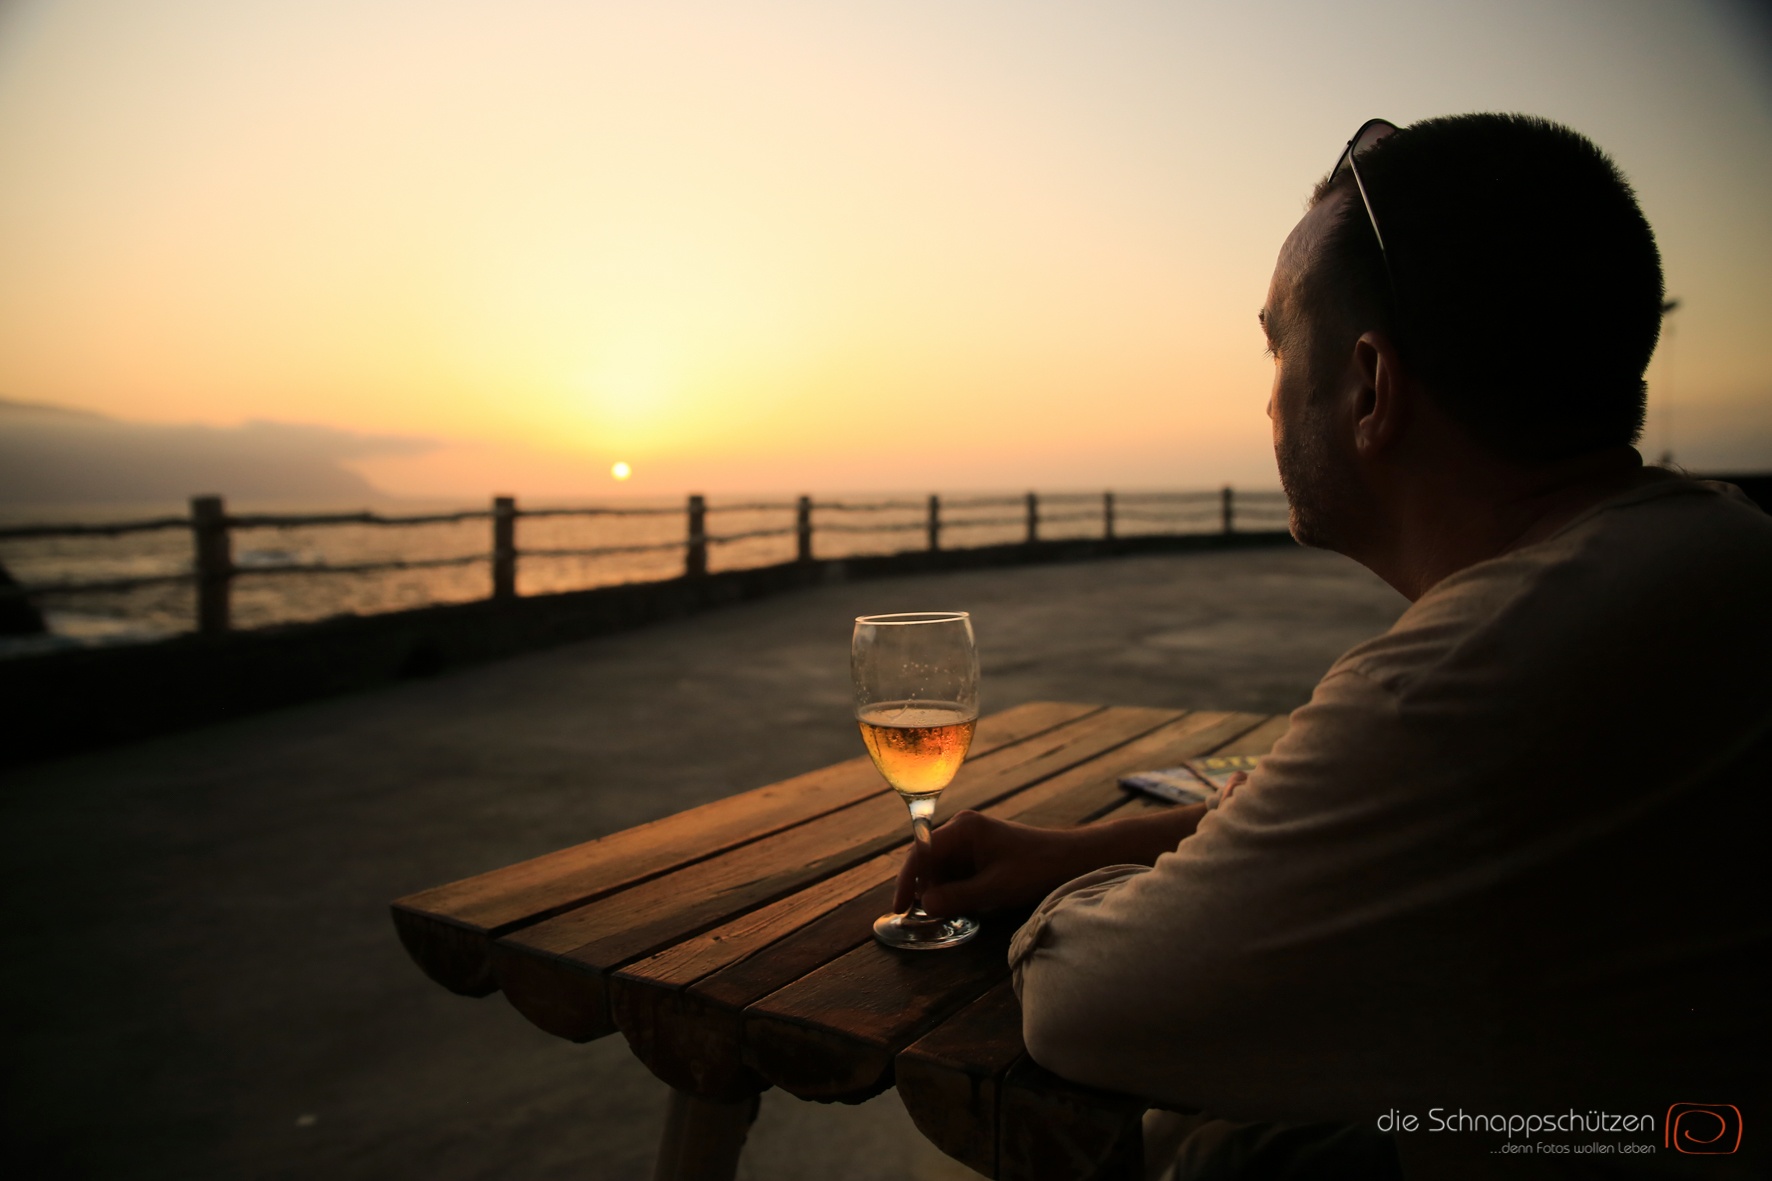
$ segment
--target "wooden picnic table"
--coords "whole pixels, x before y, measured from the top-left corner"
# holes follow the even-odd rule
[[[874,942],[870,923],[890,908],[893,880],[910,843],[907,810],[864,756],[517,864],[402,898],[391,909],[407,952],[434,981],[461,995],[498,992],[540,1029],[577,1042],[622,1031],[636,1055],[674,1091],[656,1174],[660,1179],[730,1178],[761,1092],[772,1086],[809,1100],[859,1102],[895,1085],[918,1129],[943,1151],[988,1177],[1062,1180],[1137,1175],[1143,1101],[1071,1084],[1028,1059],[1005,953],[1020,916],[993,916],[971,945],[940,951],[893,951]],[[1120,789],[1116,776],[1209,753],[1263,754],[1287,727],[1284,716],[1038,702],[981,719],[968,761],[942,797],[939,818],[968,808],[1038,826],[1071,826],[1162,805]]]

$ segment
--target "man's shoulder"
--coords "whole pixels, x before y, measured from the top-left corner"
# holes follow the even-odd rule
[[[1772,517],[1734,483],[1686,477],[1658,469],[1646,469],[1644,482],[1581,513],[1542,544],[1553,547],[1564,538],[1628,536],[1663,543],[1678,537],[1727,540],[1752,548],[1772,545]]]
[[[1665,663],[1719,655],[1732,635],[1754,651],[1772,641],[1772,519],[1731,485],[1669,477],[1596,505],[1544,540],[1472,566],[1446,579],[1409,608],[1388,633],[1350,649],[1331,671],[1358,673],[1400,693],[1433,672],[1494,664],[1522,676],[1571,675],[1610,649],[1629,646]]]

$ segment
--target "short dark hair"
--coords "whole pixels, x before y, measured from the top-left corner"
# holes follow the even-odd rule
[[[1477,113],[1426,120],[1397,131],[1360,156],[1359,167],[1385,240],[1390,276],[1350,173],[1320,183],[1311,204],[1345,187],[1352,197],[1328,233],[1301,290],[1304,309],[1319,326],[1356,334],[1371,327],[1386,331],[1448,412],[1494,451],[1521,461],[1549,460],[1636,442],[1643,424],[1646,396],[1643,375],[1658,339],[1665,290],[1654,235],[1618,167],[1584,135],[1539,117]]]

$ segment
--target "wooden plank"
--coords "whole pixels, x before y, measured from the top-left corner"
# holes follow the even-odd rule
[[[768,955],[745,958],[691,990],[657,987],[611,978],[610,1009],[636,1055],[662,1080],[676,1088],[723,1099],[759,1092],[771,1085],[745,1062],[743,1052],[743,1009],[748,1002],[776,990],[784,979],[795,979],[834,960],[871,937],[871,922],[890,907],[893,881],[878,880],[872,888],[815,917],[768,947]]]
[[[507,935],[492,944],[493,970],[509,1001],[544,1029],[571,1040],[584,1040],[613,1031],[603,974],[903,844],[909,833],[909,816],[895,796],[869,799],[711,857]],[[945,812],[985,805],[1136,738],[1174,717],[1174,712],[1121,707],[1088,716],[1027,741],[993,751],[965,767],[942,798]],[[555,974],[533,960],[565,961],[572,970]]]
[[[1018,795],[1011,808],[991,813],[1039,827],[1069,827],[1101,818],[1137,795],[1118,786],[1119,776],[1136,771],[1175,765],[1186,759],[1237,747],[1252,731],[1266,727],[1266,719],[1257,714],[1198,711],[1112,752],[1111,757],[1074,769]]]
[[[1261,724],[1211,753],[1223,755],[1265,755],[1289,728],[1290,720],[1289,713],[1270,716]]]
[[[1144,741],[1152,747],[1152,758],[1140,768],[1170,766],[1204,753],[1261,755],[1267,753],[1289,726],[1289,715],[1276,715],[1265,718],[1250,714],[1220,714],[1225,730],[1236,731],[1239,719],[1243,730],[1220,745],[1190,750],[1180,745],[1164,748],[1160,744],[1161,734],[1154,734]],[[1141,793],[1121,790],[1117,794],[1104,790],[1097,795],[1102,806],[1086,819],[1104,819],[1171,808],[1173,804]],[[1016,818],[1048,828],[1081,821],[1047,818],[1033,809],[1028,815]],[[1060,816],[1079,809],[1086,797],[1065,800],[1060,806]]]
[[[874,891],[880,884],[894,879],[909,849],[908,842],[862,864],[672,946],[616,972],[613,981],[670,988],[687,986],[753,955],[859,895]]]
[[[858,1102],[892,1086],[894,1057],[907,1041],[978,998],[1007,973],[1007,949],[1018,922],[987,922],[979,936],[965,946],[928,953],[902,952],[870,939],[744,1012],[744,1060],[758,1075],[803,1099]]]
[[[489,940],[677,868],[688,861],[712,855],[889,791],[867,758],[861,757],[494,871],[406,896],[392,903],[393,921],[410,956],[439,984],[464,995],[485,995],[496,988],[490,960]],[[974,743],[974,758],[1019,743],[1099,711],[1100,706],[1036,701],[982,719]]]
[[[900,1052],[895,1061],[895,1077],[901,1099],[920,1132],[943,1152],[989,1178],[997,1176],[997,1112],[1001,1077],[1024,1055],[1020,1006],[1011,981],[1004,980],[964,1009]]]
[[[778,991],[749,1005],[745,1019],[746,1059],[767,1081],[803,1098],[857,1098],[890,1083],[892,1057],[949,1014],[972,1002],[1009,973],[1002,956],[973,975],[948,982],[940,977],[919,992],[905,992],[904,973],[920,971],[919,964],[950,957],[956,953],[894,953],[869,945],[801,979],[788,978]],[[1263,722],[1259,716],[1243,714],[1191,714],[984,810],[993,815],[1051,826],[1081,823],[1121,803],[1125,795],[1115,781],[1120,774],[1189,757],[1219,748]],[[831,999],[850,991],[860,995],[894,996],[901,993],[897,1007],[843,1011]],[[1014,918],[1000,916],[987,921],[987,930],[1010,931],[1019,924]],[[832,1088],[849,1085],[859,1088],[853,1095]]]

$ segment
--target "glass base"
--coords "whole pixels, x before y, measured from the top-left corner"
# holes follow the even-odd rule
[[[873,927],[876,940],[890,947],[916,950],[945,948],[964,944],[976,936],[981,928],[977,921],[969,918],[941,918],[929,915],[916,906],[910,912],[888,914],[877,919]]]

